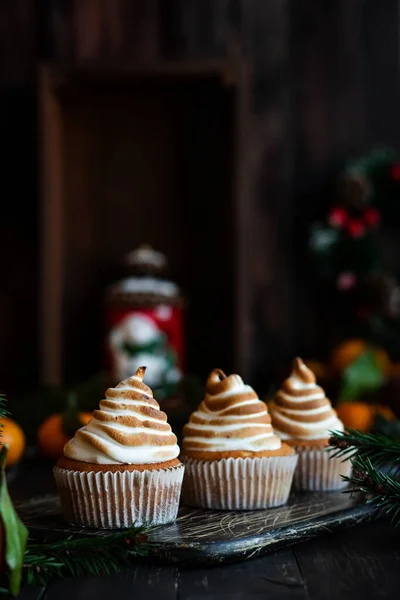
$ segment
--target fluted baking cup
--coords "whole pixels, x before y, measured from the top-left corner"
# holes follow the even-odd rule
[[[232,458],[209,461],[186,458],[182,459],[185,465],[185,476],[183,486],[183,502],[191,506],[214,509],[227,510],[248,510],[263,509],[284,504],[288,498],[297,461],[297,455],[288,456],[251,458]]]
[[[305,491],[331,491],[343,489],[348,486],[347,482],[343,481],[341,475],[350,476],[352,469],[351,461],[348,459],[345,460],[341,457],[332,457],[333,451],[324,446],[319,447],[301,446],[292,446],[298,454],[299,458],[296,470],[294,476],[294,489]]]
[[[133,525],[155,525],[173,522],[177,517],[184,470],[184,465],[157,470],[109,472],[82,472],[54,467],[54,474],[59,493],[62,511],[66,520],[72,523],[90,527],[109,529],[120,528],[127,528]]]

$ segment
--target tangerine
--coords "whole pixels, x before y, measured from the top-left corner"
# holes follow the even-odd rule
[[[26,446],[26,442],[24,433],[21,427],[16,422],[7,417],[0,420],[0,422],[3,426],[1,432],[2,436],[0,441],[5,445],[8,445],[8,449],[6,466],[12,466],[18,463],[21,459],[24,453]]]
[[[382,348],[369,345],[367,342],[361,339],[350,339],[343,342],[334,349],[331,356],[331,364],[333,369],[337,372],[342,372],[361,355],[366,351],[371,350],[374,352],[377,363],[386,377],[390,374],[392,367],[390,359],[386,351]]]
[[[346,428],[356,429],[362,432],[368,432],[370,429],[373,423],[375,415],[375,406],[364,402],[350,402],[352,401],[339,404],[335,409],[338,417],[343,423]]]
[[[63,429],[63,414],[54,414],[49,417],[43,422],[38,431],[38,442],[41,453],[47,458],[55,460],[62,456],[64,446],[71,438],[71,436],[66,435]],[[81,412],[77,414],[82,426],[86,425],[92,418],[92,413],[85,412]]]

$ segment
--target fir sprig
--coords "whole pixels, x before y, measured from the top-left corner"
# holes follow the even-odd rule
[[[372,463],[375,468],[386,467],[393,476],[400,472],[400,442],[381,434],[364,433],[354,429],[347,429],[347,432],[331,432],[330,446],[336,448],[333,454],[334,457],[339,457],[367,459]]]
[[[5,395],[0,393],[0,419],[2,419],[9,416],[10,414],[8,410],[6,408],[7,403],[7,399]],[[3,428],[3,424],[1,422],[0,424],[0,436],[1,438],[2,434],[1,428]]]
[[[101,537],[82,538],[78,539],[70,538],[50,544],[36,544],[28,543],[24,558],[23,575],[27,584],[46,585],[51,578],[70,577],[82,577],[106,575],[120,571],[121,567],[127,564],[134,558],[144,556],[148,553],[145,529],[133,527],[124,532]]]
[[[353,468],[352,475],[342,478],[352,486],[347,491],[359,491],[367,494],[367,502],[372,503],[391,517],[392,522],[396,527],[400,525],[400,482],[396,477],[400,472],[400,442],[381,434],[363,433],[357,430],[350,429],[345,432],[334,432],[330,440],[330,446],[337,449],[333,453],[333,457],[341,457],[350,458]],[[383,466],[387,472],[381,471]]]
[[[392,477],[376,469],[370,459],[357,456],[352,460],[353,466],[353,474],[349,477],[342,478],[352,485],[348,491],[360,491],[368,494],[366,502],[374,504],[378,508],[391,517],[391,521],[396,527],[400,525],[400,482],[396,480]]]

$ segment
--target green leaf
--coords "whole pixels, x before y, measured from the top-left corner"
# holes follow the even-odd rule
[[[0,483],[0,519],[3,530],[3,534],[5,547],[4,558],[9,571],[9,585],[10,591],[13,596],[17,596],[20,589],[23,563],[25,550],[28,537],[28,531],[19,518],[14,508],[8,492],[5,473],[5,468],[7,453],[7,446],[3,446],[0,453],[1,480]]]
[[[346,368],[343,374],[342,384],[338,397],[338,401],[358,400],[365,392],[372,392],[380,388],[384,382],[385,378],[381,368],[377,362],[375,354],[372,350],[368,350],[362,354]]]

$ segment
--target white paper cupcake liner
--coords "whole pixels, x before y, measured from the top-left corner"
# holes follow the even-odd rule
[[[341,490],[348,486],[347,482],[343,481],[341,475],[350,476],[352,470],[352,466],[350,460],[343,460],[343,458],[332,458],[332,451],[327,450],[326,446],[317,447],[303,446],[292,446],[298,454],[299,458],[296,470],[294,476],[294,489],[305,491],[328,491]]]
[[[286,456],[251,458],[231,458],[212,461],[207,461],[188,458],[182,458],[185,465],[185,476],[183,486],[183,502],[191,506],[214,509],[227,510],[248,510],[263,509],[284,504],[288,498],[297,461],[297,455]]]
[[[184,470],[183,464],[173,467],[157,470],[109,472],[82,472],[54,467],[54,474],[59,493],[62,511],[66,520],[72,523],[90,527],[109,529],[120,528],[127,528],[133,525],[156,525],[172,522],[176,519],[178,511]]]

